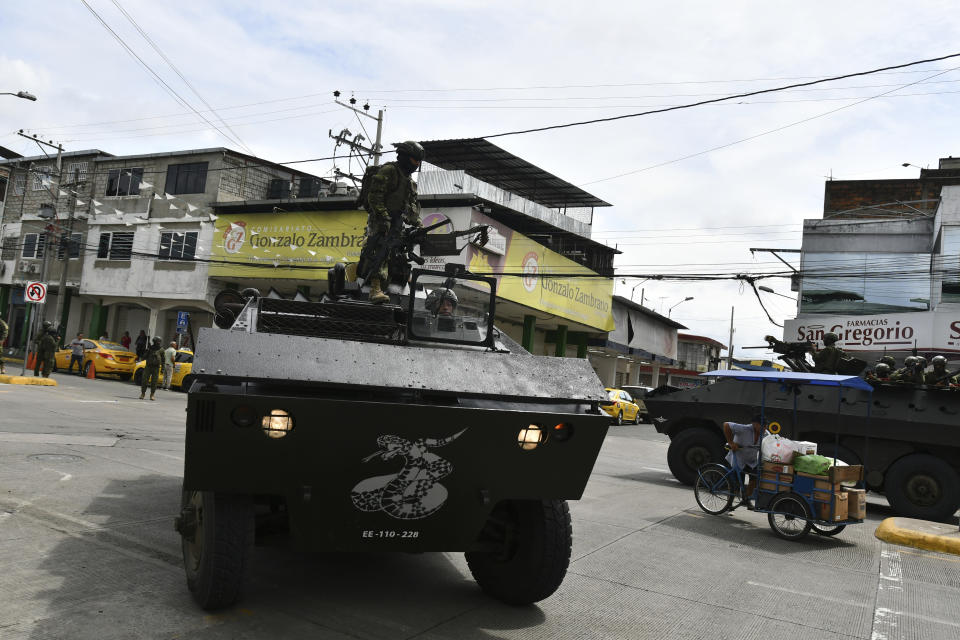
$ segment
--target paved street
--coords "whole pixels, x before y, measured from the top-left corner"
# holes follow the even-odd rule
[[[257,547],[248,595],[238,608],[211,616],[196,608],[186,588],[173,520],[178,505],[186,395],[158,390],[156,402],[138,400],[139,389],[130,383],[56,375],[59,387],[0,386],[0,634],[0,638],[293,638],[758,638],[955,639],[960,633],[960,558],[890,546],[873,538],[874,527],[890,513],[882,499],[871,497],[868,524],[850,527],[834,540],[811,535],[797,544],[775,538],[763,516],[737,510],[732,516],[710,517],[697,510],[692,491],[673,480],[665,465],[666,440],[648,425],[616,427],[607,440],[583,500],[572,504],[576,542],[570,571],[558,594],[534,607],[512,608],[482,597],[459,554],[299,554],[276,547]]]

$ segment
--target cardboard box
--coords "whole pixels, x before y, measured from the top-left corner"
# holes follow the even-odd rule
[[[794,449],[797,455],[817,455],[817,443],[806,441],[794,441]]]
[[[864,519],[866,515],[866,501],[865,490],[859,489],[847,488],[844,492],[847,496],[848,510],[848,514],[850,518],[860,519]]]
[[[831,505],[829,502],[819,503],[815,503],[819,511],[819,519],[827,521],[843,521],[848,519],[848,496],[846,492],[840,492],[832,495],[834,496],[834,513],[831,515]]]
[[[863,480],[863,469],[862,465],[851,465],[847,466],[832,466],[829,470],[829,480],[834,483],[847,482],[859,482]]]
[[[766,461],[762,463],[762,472],[788,474],[792,476],[794,472],[794,468],[792,464],[787,464],[783,463]]]
[[[793,476],[792,474],[770,472],[762,471],[759,486],[761,490],[770,491],[788,492],[792,490]]]
[[[830,476],[821,476],[809,474],[801,472],[797,472],[795,476],[800,477],[813,479],[814,483],[814,490],[832,493],[838,492],[842,490],[841,485],[839,485],[839,481],[831,481]]]

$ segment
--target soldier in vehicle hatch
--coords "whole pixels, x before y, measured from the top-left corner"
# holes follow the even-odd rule
[[[390,281],[388,270],[391,256],[385,256],[377,266],[369,264],[385,244],[390,240],[389,235],[393,227],[395,233],[401,230],[391,224],[394,218],[400,215],[406,224],[418,227],[421,225],[416,183],[410,177],[418,169],[425,156],[424,148],[415,141],[406,141],[395,145],[397,150],[397,161],[385,163],[373,177],[363,206],[369,214],[361,256],[360,275],[366,275],[370,285],[369,301],[380,304],[390,300],[383,290]],[[374,271],[366,273],[372,267]]]
[[[884,383],[889,381],[891,374],[891,367],[884,362],[879,362],[872,371],[867,373],[865,377],[867,382],[876,383]]]
[[[943,355],[938,355],[932,358],[931,363],[934,369],[924,374],[924,383],[927,385],[942,386],[949,386],[949,381],[946,368],[947,360]]]
[[[833,346],[840,338],[834,332],[828,332],[823,335],[824,348],[816,352],[813,357],[815,365],[813,371],[819,373],[836,374],[838,366],[845,354],[840,348]]]
[[[908,356],[904,361],[904,366],[896,371],[891,377],[891,381],[906,384],[912,384],[916,385],[923,384],[923,370],[925,367],[925,360],[921,363],[921,358],[914,356]]]

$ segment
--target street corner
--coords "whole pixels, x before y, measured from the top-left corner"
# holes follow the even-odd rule
[[[0,377],[0,384],[30,385],[39,386],[59,386],[55,379],[50,378],[27,376],[17,376],[2,374]]]
[[[899,517],[891,517],[884,520],[875,531],[875,535],[878,539],[893,544],[949,554],[960,555],[960,531],[956,525]]]

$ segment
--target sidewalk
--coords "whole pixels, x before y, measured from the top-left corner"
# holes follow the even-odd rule
[[[960,530],[957,525],[900,517],[892,517],[884,520],[876,530],[875,536],[879,539],[889,543],[937,552],[960,555]]]

